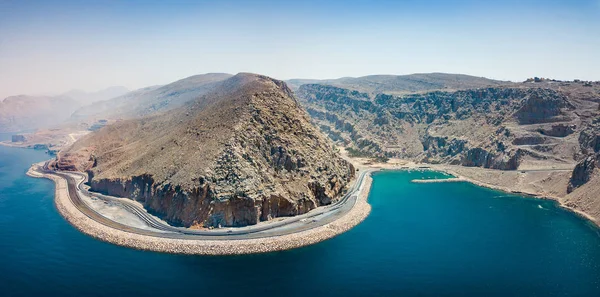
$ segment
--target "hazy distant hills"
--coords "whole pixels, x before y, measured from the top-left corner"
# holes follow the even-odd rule
[[[17,96],[3,103],[0,112],[0,131],[19,131],[50,127],[69,120],[73,123],[84,121],[89,122],[101,119],[118,119],[133,118],[170,110],[181,106],[185,103],[212,90],[233,75],[222,73],[210,73],[192,76],[163,86],[152,86],[129,92],[123,87],[112,87],[96,92],[86,92],[78,90],[73,90],[56,97],[40,96]],[[301,85],[312,84],[323,84],[366,93],[371,97],[379,93],[394,94],[402,94],[435,90],[454,90],[508,84],[506,82],[465,75],[430,73],[431,74],[393,75],[376,75],[353,78],[349,77],[329,80],[294,79],[287,82],[295,92]],[[19,97],[23,102],[17,102]]]
[[[80,108],[73,113],[73,119],[77,120],[89,118],[104,119],[133,118],[169,110],[181,106],[185,103],[211,90],[221,82],[233,75],[221,73],[210,73],[199,75],[191,76],[163,86],[154,86],[141,89],[107,100],[99,101],[93,104]]]
[[[21,95],[9,97],[0,102],[0,132],[15,132],[35,129],[60,123],[69,117],[73,110],[72,106],[75,106],[79,104],[76,100],[70,97],[62,96],[55,97],[39,96],[33,96]]]
[[[129,92],[128,88],[121,86],[114,86],[95,92],[88,92],[81,90],[74,89],[61,95],[64,96],[70,97],[75,99],[83,104],[90,104],[97,101],[100,101],[120,96]]]
[[[59,96],[36,96],[22,95],[9,97],[0,102],[0,132],[16,132],[50,127],[61,123],[68,119],[75,110],[80,107],[99,100],[103,100],[124,94],[129,91],[123,87],[112,87],[95,92],[86,92],[77,90],[71,91]]]
[[[509,84],[510,82],[494,80],[486,78],[459,74],[435,73],[426,73],[424,74],[396,75],[373,75],[354,78],[349,77],[327,80],[301,79],[293,79],[287,81],[292,89],[297,90],[301,85],[310,84],[320,84],[329,85],[370,94],[377,94],[381,93],[390,94],[402,94],[438,90],[455,90],[493,86]]]
[[[63,123],[72,123],[87,122],[88,124],[100,119],[117,119],[134,118],[174,109],[214,89],[220,83],[233,75],[223,73],[211,73],[193,76],[162,86],[152,86],[129,92],[125,87],[112,87],[96,92],[86,92],[79,90],[73,90],[58,96],[14,96],[0,103],[0,132],[16,132],[41,128],[50,128]]]
[[[162,86],[152,86],[128,92],[128,93],[105,100],[95,102],[81,107],[74,111],[71,116],[71,120],[77,121],[80,120],[93,119],[108,118],[112,114],[122,114],[133,109],[132,108],[131,103],[135,101],[136,99],[145,97],[153,91],[161,87]]]

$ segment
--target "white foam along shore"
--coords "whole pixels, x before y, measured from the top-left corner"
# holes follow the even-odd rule
[[[209,240],[195,239],[175,239],[142,235],[111,228],[93,220],[78,210],[73,204],[68,195],[67,182],[64,178],[54,175],[40,173],[34,170],[34,166],[26,173],[30,176],[38,178],[47,178],[53,180],[55,184],[55,204],[59,212],[72,225],[85,234],[107,242],[136,249],[160,252],[184,254],[209,255],[227,255],[261,253],[286,250],[314,244],[333,237],[342,233],[357,225],[365,219],[371,211],[371,206],[367,203],[372,181],[370,174],[366,175],[360,187],[356,201],[351,210],[338,219],[328,224],[311,229],[285,235],[253,239]]]

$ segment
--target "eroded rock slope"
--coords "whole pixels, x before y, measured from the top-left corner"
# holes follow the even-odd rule
[[[54,166],[61,169],[86,171],[90,173],[92,189],[112,195],[127,197],[140,201],[150,210],[172,223],[190,227],[229,226],[245,226],[278,217],[302,214],[321,205],[327,205],[340,198],[354,174],[354,168],[339,156],[328,139],[312,126],[307,115],[296,101],[285,83],[263,76],[251,74],[239,74],[224,81],[213,91],[182,107],[160,115],[120,122],[106,127],[85,137],[58,155]]]
[[[509,170],[533,168],[543,164],[568,168],[573,166],[583,157],[579,142],[579,135],[598,113],[597,109],[600,86],[584,87],[576,83],[556,83],[552,84],[514,84],[450,91],[437,91],[409,94],[397,96],[383,93],[373,94],[321,84],[309,84],[300,86],[297,93],[315,123],[332,139],[347,147],[355,155],[409,159],[429,163],[443,163]]]

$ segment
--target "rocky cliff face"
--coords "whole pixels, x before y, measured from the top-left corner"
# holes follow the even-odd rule
[[[466,86],[456,91],[441,90],[412,93],[410,89],[387,92],[390,87],[377,84],[362,84],[362,89],[336,82],[315,82],[298,86],[297,95],[310,114],[313,122],[333,140],[347,149],[352,156],[393,157],[428,163],[438,163],[511,170],[543,169],[548,171],[531,173],[544,175],[543,186],[535,185],[537,192],[557,196],[566,205],[589,214],[597,220],[600,216],[600,107],[600,85],[572,82],[541,81],[537,83],[496,84],[490,87]],[[565,173],[564,169],[570,169],[572,173]],[[530,173],[519,173],[525,176]]]
[[[592,175],[594,171],[597,166],[598,160],[596,155],[590,155],[583,160],[577,164],[573,171],[572,175],[570,179],[567,191],[569,193],[574,192],[572,191],[591,180]]]
[[[162,115],[123,122],[108,126],[84,138],[57,158],[56,167],[75,170],[88,169],[93,190],[117,196],[128,197],[142,202],[148,209],[172,223],[190,227],[231,226],[245,226],[278,217],[302,214],[321,205],[327,205],[340,198],[355,173],[354,168],[337,154],[328,140],[310,124],[307,116],[292,96],[291,92],[283,82],[259,75],[239,74],[223,82],[223,86],[185,106]],[[76,158],[88,166],[64,166],[60,164],[79,164],[68,156],[83,156]],[[90,152],[86,160],[86,149]]]
[[[324,84],[308,84],[300,86],[297,93],[301,103],[306,107],[314,122],[333,140],[361,155],[379,157],[394,157],[432,163],[445,163],[508,170],[514,170],[523,165],[528,166],[543,164],[565,166],[573,166],[581,157],[577,138],[583,126],[597,111],[594,97],[589,97],[589,91],[574,83],[559,84],[516,84],[451,91],[437,91],[399,95],[362,93]],[[593,137],[582,134],[586,142],[595,143]]]
[[[580,134],[579,139],[579,143],[581,147],[581,154],[584,156],[574,169],[566,192],[571,193],[577,188],[589,182],[594,174],[595,170],[600,167],[600,118],[596,118],[591,125],[587,126]]]

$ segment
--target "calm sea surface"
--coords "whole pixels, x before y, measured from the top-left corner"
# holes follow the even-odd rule
[[[53,184],[50,180],[30,178],[24,175],[30,164],[50,157],[40,151],[0,147],[0,296],[262,296],[552,296],[600,296],[600,236],[597,229],[573,215],[556,207],[552,202],[514,196],[464,183],[413,184],[409,181],[416,178],[442,178],[443,174],[431,172],[382,172],[375,175],[370,201],[373,207],[371,215],[361,224],[347,233],[316,245],[295,250],[259,255],[223,257],[184,256],[138,251],[109,244],[90,238],[70,226],[57,212],[53,203]]]

